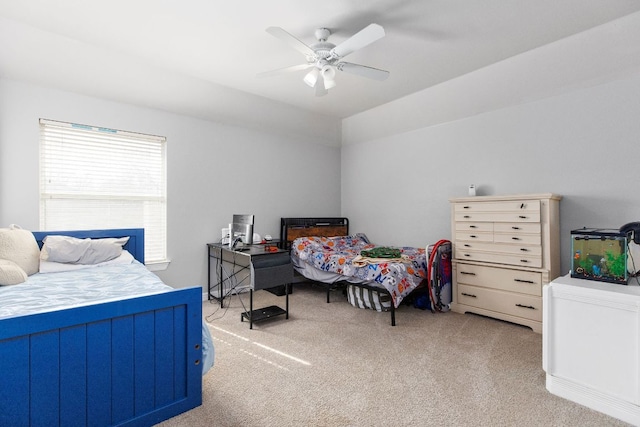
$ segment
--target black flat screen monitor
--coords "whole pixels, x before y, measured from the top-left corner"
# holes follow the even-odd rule
[[[232,244],[238,238],[245,244],[253,244],[253,235],[254,215],[242,214],[234,214],[230,232],[231,240]]]

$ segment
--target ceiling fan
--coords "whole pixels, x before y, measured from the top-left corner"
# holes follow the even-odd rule
[[[336,86],[335,77],[337,70],[381,81],[386,79],[389,75],[388,71],[378,69],[362,65],[342,61],[343,58],[357,50],[366,46],[381,38],[385,35],[383,27],[377,24],[371,24],[337,46],[327,41],[331,33],[328,28],[320,28],[315,31],[315,36],[318,42],[309,46],[279,27],[270,27],[265,30],[277,38],[285,42],[306,56],[306,63],[260,73],[257,77],[266,77],[284,73],[312,68],[310,72],[306,74],[303,80],[309,86],[316,89],[316,96],[322,96],[328,93],[328,89]]]

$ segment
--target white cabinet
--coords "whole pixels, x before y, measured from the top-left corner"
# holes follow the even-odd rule
[[[558,278],[544,287],[543,342],[543,368],[546,373],[546,387],[552,393],[633,424],[640,425],[640,289],[637,285],[629,286],[576,279],[568,275]]]
[[[538,333],[542,330],[542,286],[557,277],[560,271],[559,236],[559,205],[561,196],[546,193],[508,196],[482,196],[451,199],[453,258],[453,295],[452,310],[460,313],[472,312],[528,326]]]

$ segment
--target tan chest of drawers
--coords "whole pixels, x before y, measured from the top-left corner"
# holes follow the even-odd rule
[[[548,193],[505,196],[483,196],[451,199],[453,258],[453,295],[452,310],[460,313],[471,312],[528,326],[538,333],[542,331],[542,287],[560,275],[559,228],[559,204],[562,196]]]

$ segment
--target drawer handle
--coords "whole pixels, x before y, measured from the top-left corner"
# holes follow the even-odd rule
[[[468,244],[464,244],[464,247],[470,247],[472,246]]]
[[[466,219],[470,218],[470,216],[466,215],[463,217]]]
[[[536,310],[536,308],[532,306],[529,306],[520,304],[516,304],[517,307],[525,308],[529,309]]]
[[[469,206],[464,206],[463,209],[468,209],[471,207]]]
[[[522,219],[527,219],[527,216],[520,215],[519,218]]]
[[[475,235],[470,235],[470,238],[477,238],[477,236]]]
[[[528,263],[529,261],[525,259],[524,259],[519,260],[523,263]]]
[[[522,283],[535,284],[535,282],[530,280],[518,279],[514,279],[515,283],[516,282]]]
[[[523,202],[520,207],[522,210],[525,206],[525,205]]]
[[[520,248],[520,250],[524,252],[528,252],[530,250],[526,248]]]
[[[464,254],[465,257],[471,257],[471,255],[469,254]]]
[[[469,227],[474,229],[478,227],[474,225],[470,225]]]
[[[516,240],[517,241],[522,240],[518,237],[512,237],[512,240]]]
[[[461,295],[470,297],[475,298],[477,298],[477,296],[472,294],[469,294],[462,292]]]
[[[466,275],[470,275],[475,276],[476,274],[477,273],[469,272],[461,271],[460,274]]]
[[[514,230],[519,230],[522,228],[515,226],[510,227]]]

